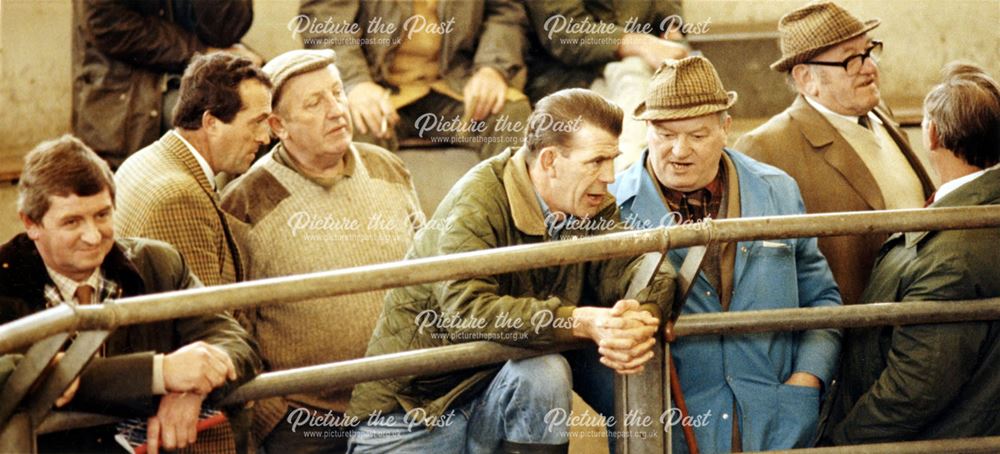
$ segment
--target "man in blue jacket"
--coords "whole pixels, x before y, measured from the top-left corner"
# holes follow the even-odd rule
[[[805,207],[795,181],[784,172],[724,147],[731,122],[727,110],[736,102],[737,93],[725,91],[714,67],[703,56],[665,62],[654,77],[645,101],[636,108],[635,117],[648,122],[648,149],[612,186],[624,219],[637,229],[685,223],[694,228],[709,219],[803,214]],[[666,418],[666,422],[674,425],[674,452],[688,452],[680,424],[691,424],[701,453],[810,447],[817,429],[820,395],[834,373],[840,346],[840,333],[836,330],[813,330],[800,332],[771,332],[754,334],[682,338],[674,343],[670,353],[678,371],[690,418]],[[708,245],[700,264],[681,313],[685,314],[841,305],[840,293],[814,237]],[[668,256],[678,270],[689,254],[697,256],[693,248],[669,251]]]

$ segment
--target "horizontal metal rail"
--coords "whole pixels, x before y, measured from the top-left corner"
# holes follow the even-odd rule
[[[225,405],[271,397],[341,388],[364,382],[415,375],[431,375],[583,347],[586,343],[564,344],[541,350],[513,347],[485,341],[478,341],[441,347],[410,351],[287,370],[265,373],[235,390],[224,401]],[[679,336],[716,335],[771,331],[797,331],[807,329],[868,327],[984,320],[1000,320],[1000,297],[982,300],[891,303],[846,306],[684,315],[677,320],[674,332]],[[42,433],[69,429],[107,421],[100,415],[55,413],[39,429]]]
[[[569,344],[543,350],[525,349],[482,341],[396,353],[316,366],[266,373],[240,387],[228,396],[225,403],[229,404],[275,396],[345,387],[364,382],[415,375],[432,375],[581,347],[587,344]],[[809,308],[685,315],[677,319],[674,332],[679,336],[712,335],[773,331],[796,331],[821,328],[845,328],[984,320],[1000,320],[1000,298],[970,301],[912,302]],[[777,319],[789,319],[787,323]]]
[[[949,439],[899,442],[842,446],[774,451],[767,451],[768,454],[908,454],[915,453],[958,454],[993,453],[1000,452],[1000,437],[979,437],[975,438]]]
[[[510,247],[374,265],[128,298],[104,305],[69,308],[62,306],[43,311],[0,326],[0,353],[16,350],[56,333],[74,330],[113,329],[120,326],[215,313],[258,306],[291,302],[454,279],[459,279],[620,257],[634,256],[647,252],[689,247],[714,241],[727,242],[798,237],[817,237],[895,232],[994,227],[1000,226],[1000,206],[988,206],[843,213],[731,219],[696,224],[610,234],[579,239]]]
[[[677,336],[722,335],[745,333],[784,331],[796,331],[826,328],[852,328],[969,321],[1000,320],[1000,297],[976,300],[960,301],[917,301],[902,303],[882,303],[810,308],[799,308],[699,314],[680,316],[674,327],[674,332]]]

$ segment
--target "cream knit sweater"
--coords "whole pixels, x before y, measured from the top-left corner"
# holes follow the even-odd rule
[[[414,232],[423,219],[409,173],[399,159],[384,149],[356,142],[347,156],[345,176],[337,181],[316,181],[305,177],[292,168],[280,144],[245,174],[229,185],[223,197],[223,208],[240,221],[233,226],[234,235],[244,255],[248,280],[307,273],[401,260],[412,242]],[[258,342],[268,370],[281,370],[363,357],[372,331],[382,307],[384,290],[252,309],[235,314]],[[296,402],[336,411],[344,411],[350,399],[350,389],[331,389],[315,395],[297,395],[257,402],[254,435],[265,436],[287,409],[287,402]]]

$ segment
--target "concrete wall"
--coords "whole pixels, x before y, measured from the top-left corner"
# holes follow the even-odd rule
[[[22,155],[35,144],[69,131],[71,101],[71,26],[72,8],[70,0],[0,0],[0,178],[18,173]],[[840,0],[844,6],[862,18],[881,18],[884,22],[873,34],[887,42],[883,60],[883,93],[893,107],[918,107],[923,96],[937,79],[940,65],[955,59],[966,59],[985,66],[995,75],[1000,76],[1000,35],[995,24],[1000,23],[1000,0]],[[805,2],[788,1],[685,0],[685,18],[690,22],[710,22],[709,32],[737,28],[773,30],[782,14]],[[297,13],[299,0],[255,0],[255,22],[244,41],[267,58],[301,46],[288,29],[287,24]],[[0,191],[0,230],[2,237],[19,227],[13,222],[13,199],[9,185],[1,185]],[[448,188],[444,186],[427,189],[436,198]],[[752,102],[747,96],[741,96],[741,103]],[[429,212],[435,203],[427,202],[425,206]]]
[[[68,131],[71,105],[70,78],[71,0],[0,0],[0,149],[0,172],[16,165],[24,152],[37,142]],[[843,5],[863,18],[878,17],[884,21],[875,34],[886,41],[884,60],[884,93],[893,104],[916,105],[935,80],[941,64],[954,59],[967,59],[986,66],[995,74],[1000,74],[1000,49],[997,45],[1000,34],[994,24],[1000,23],[1000,0],[841,0]],[[710,19],[713,28],[757,23],[761,27],[773,27],[781,15],[804,2],[793,1],[687,0],[685,4],[687,20],[697,22]],[[267,57],[299,46],[287,28],[287,23],[297,12],[298,0],[255,0],[256,19],[246,41]]]
[[[939,69],[950,60],[963,59],[982,65],[996,77],[1000,77],[1000,32],[996,26],[1000,21],[1000,0],[836,0],[844,7],[863,20],[874,18],[882,19],[881,25],[871,32],[872,36],[885,42],[881,67],[883,72],[882,92],[891,105],[919,106],[925,94],[938,81]],[[782,0],[760,1],[705,0],[690,0],[684,2],[686,21],[701,22],[709,19],[720,28],[743,24],[771,24],[775,30],[781,15],[807,2]]]

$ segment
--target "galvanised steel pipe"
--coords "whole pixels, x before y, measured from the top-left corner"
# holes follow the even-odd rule
[[[440,347],[409,351],[294,369],[265,373],[235,390],[227,396],[222,405],[227,405],[269,397],[312,392],[351,386],[363,382],[415,375],[434,375],[514,360],[585,347],[586,343],[565,343],[542,349],[519,348],[486,341],[476,341]]]
[[[214,313],[263,305],[285,303],[438,281],[504,273],[528,269],[638,255],[642,253],[687,247],[712,241],[736,241],[894,232],[993,227],[1000,226],[1000,206],[986,206],[865,212],[731,219],[664,228],[616,233],[587,238],[511,247],[254,281],[235,284],[128,298],[109,304],[79,308],[72,329],[112,329],[119,326]],[[0,327],[0,353],[23,347],[52,334],[54,330],[44,312]]]
[[[771,451],[767,451],[768,454],[904,454],[919,453],[952,454],[995,453],[1000,452],[1000,437],[988,437],[933,440],[883,443],[832,447]]]
[[[546,353],[584,347],[585,343],[557,345],[550,349],[540,350],[520,348],[480,341],[427,349],[417,350],[263,374],[231,393],[226,400],[227,404],[275,396],[344,387],[364,382],[413,375],[431,375],[540,355]],[[778,331],[795,331],[807,329],[861,327],[1000,319],[1000,298],[982,300],[892,303],[815,308],[808,308],[687,315],[679,317],[674,331],[680,336]]]
[[[928,323],[944,323],[966,321],[1000,320],[1000,298],[963,301],[927,301],[899,303],[883,303],[811,308],[801,308],[681,315],[674,327],[674,333],[678,336],[719,335],[781,331],[795,331],[826,328],[853,328],[889,325],[906,325]]]

